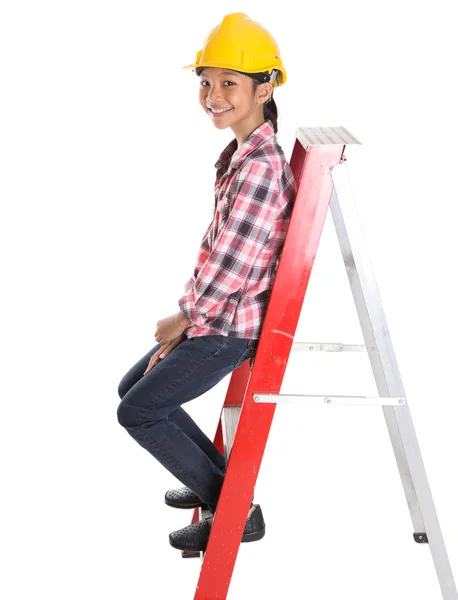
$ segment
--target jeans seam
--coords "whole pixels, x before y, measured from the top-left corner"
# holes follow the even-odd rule
[[[207,363],[221,351],[225,347],[229,340],[228,335],[219,348],[213,353],[206,357],[203,361],[198,363],[195,368],[182,373],[182,377],[174,379],[172,385],[162,390],[162,393],[158,396],[156,396],[157,401],[159,402],[166,398],[168,393],[174,391],[179,385],[185,381],[188,376],[193,374],[199,368]]]

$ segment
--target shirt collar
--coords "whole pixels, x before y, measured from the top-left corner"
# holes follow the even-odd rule
[[[273,123],[268,119],[252,132],[245,142],[237,149],[237,139],[235,138],[230,142],[222,152],[214,166],[218,169],[224,165],[230,160],[230,163],[227,170],[236,169],[243,161],[247,155],[267,140],[275,135]]]

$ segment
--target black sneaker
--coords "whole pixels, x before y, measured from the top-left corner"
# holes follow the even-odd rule
[[[175,549],[190,551],[205,551],[206,549],[210,533],[210,526],[205,518],[199,521],[169,534],[169,542]],[[259,540],[265,536],[265,523],[260,505],[255,505],[256,507],[251,516],[247,518],[241,542],[250,542]]]

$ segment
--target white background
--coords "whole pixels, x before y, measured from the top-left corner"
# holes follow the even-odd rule
[[[362,146],[346,148],[353,188],[452,568],[458,575],[457,398],[456,179],[457,150],[456,34],[451,1],[319,2],[168,3],[162,8],[145,1],[3,2],[0,11],[0,162],[2,285],[1,549],[3,554],[0,593],[3,599],[193,599],[200,561],[186,561],[168,543],[168,533],[188,524],[191,513],[171,509],[162,502],[165,491],[179,483],[117,423],[117,386],[124,373],[153,346],[156,321],[178,311],[177,301],[193,268],[201,236],[212,216],[215,159],[233,136],[231,129],[218,131],[198,104],[198,77],[182,67],[193,62],[206,34],[229,12],[242,11],[268,28],[279,44],[289,80],[273,92],[280,112],[278,139],[289,161],[297,127],[343,125],[362,141]],[[256,489],[268,527],[263,541],[241,546],[228,598],[240,600],[256,598],[440,600],[441,594],[428,545],[414,544],[410,516],[380,407],[303,408],[278,406]],[[363,343],[331,221],[327,221],[295,340]],[[288,364],[282,392],[373,394],[372,375],[364,355],[295,355]],[[208,435],[213,436],[229,377],[186,407]]]

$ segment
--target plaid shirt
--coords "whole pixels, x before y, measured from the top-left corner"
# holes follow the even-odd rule
[[[237,139],[233,139],[223,151],[216,163],[215,206],[213,218],[202,239],[193,274],[184,286],[184,294],[178,300],[179,307],[191,320],[184,332],[188,338],[206,335],[221,335],[255,339],[259,338],[278,262],[286,235],[297,190],[291,169],[277,140],[271,120],[267,120],[251,133],[248,139],[237,150]]]

